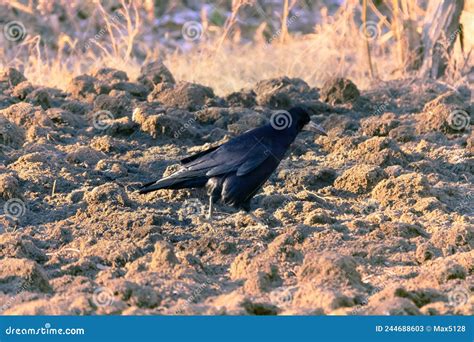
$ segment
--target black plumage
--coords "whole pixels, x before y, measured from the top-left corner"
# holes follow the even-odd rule
[[[198,153],[181,160],[183,167],[174,174],[156,181],[144,185],[139,191],[142,195],[159,189],[206,188],[210,198],[210,207],[209,216],[212,212],[212,204],[218,201],[231,206],[248,211],[250,210],[250,200],[258,191],[276,169],[295,138],[304,129],[321,134],[325,134],[324,130],[319,126],[311,122],[308,112],[302,107],[295,107],[287,111],[277,111],[272,117],[269,124],[246,132],[234,138],[223,144]]]

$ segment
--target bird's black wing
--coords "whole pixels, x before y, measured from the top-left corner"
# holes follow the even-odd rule
[[[219,146],[217,146],[183,159],[183,167],[175,173],[169,176],[147,184],[140,189],[140,193],[146,193],[160,189],[167,188],[181,188],[205,184],[208,178],[234,172],[238,176],[242,176],[247,174],[263,163],[269,158],[276,158],[274,153],[277,148],[277,143],[270,127],[264,126],[245,133]]]
[[[214,150],[201,156],[186,164],[184,169],[180,172],[183,177],[200,174],[204,174],[209,177],[220,175],[231,172],[236,172],[238,176],[245,175],[257,167],[271,156],[271,139],[255,134],[255,132],[248,132],[220,146]]]
[[[241,164],[237,170],[236,175],[238,176],[242,176],[250,172],[256,168],[268,158],[271,154],[269,150],[265,149],[263,151],[259,151],[260,154],[255,156],[254,157],[247,160]]]

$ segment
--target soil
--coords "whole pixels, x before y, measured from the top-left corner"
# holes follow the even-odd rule
[[[474,177],[473,108],[468,89],[455,89],[430,80],[404,80],[380,84],[371,90],[361,91],[348,79],[334,79],[318,90],[301,80],[286,77],[258,82],[254,87],[219,98],[210,88],[188,82],[176,82],[167,68],[158,61],[144,67],[136,81],[130,80],[125,72],[108,68],[75,78],[67,89],[53,89],[31,84],[18,70],[8,69],[0,79],[0,312],[8,315],[45,314],[89,315],[94,314],[231,314],[269,315],[332,314],[340,315],[403,314],[473,314]],[[265,224],[258,224],[248,215],[218,204],[214,220],[206,220],[207,200],[204,190],[161,190],[144,196],[135,192],[139,185],[177,170],[180,158],[223,142],[240,133],[268,122],[273,112],[302,102],[312,110],[314,121],[321,123],[330,134],[326,137],[301,132],[284,161],[251,203],[255,215]]]

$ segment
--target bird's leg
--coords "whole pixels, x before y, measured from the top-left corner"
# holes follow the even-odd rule
[[[208,220],[212,220],[213,206],[213,201],[212,196],[213,195],[209,196],[209,209],[207,217]]]
[[[213,223],[213,219],[214,205],[212,196],[209,196],[209,209],[206,215],[204,216],[199,216],[199,220],[203,223],[203,227],[207,228],[210,234],[215,235],[217,232]]]

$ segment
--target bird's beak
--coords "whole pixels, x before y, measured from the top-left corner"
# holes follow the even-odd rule
[[[320,126],[311,121],[303,127],[303,130],[308,131],[314,132],[321,135],[327,136],[327,134],[325,130]]]

